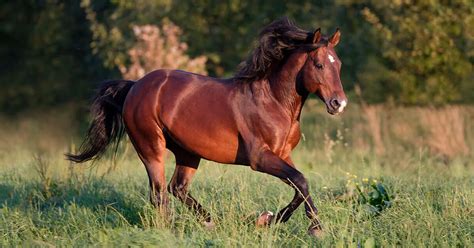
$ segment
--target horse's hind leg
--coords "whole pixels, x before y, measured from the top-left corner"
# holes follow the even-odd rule
[[[148,127],[145,129],[142,127],[135,126],[130,124],[127,127],[127,131],[134,146],[141,160],[144,164],[148,175],[150,188],[150,199],[152,204],[163,212],[167,210],[168,202],[168,198],[166,188],[165,168],[164,164],[166,149],[166,142],[162,130],[157,127]]]
[[[195,155],[189,153],[182,150],[178,148],[180,150],[173,149],[175,154],[176,160],[176,167],[172,178],[168,186],[168,191],[186,205],[189,209],[193,210],[196,214],[204,220],[204,225],[209,228],[214,226],[209,213],[197,201],[194,197],[192,197],[188,191],[188,187],[199,165],[200,158]]]

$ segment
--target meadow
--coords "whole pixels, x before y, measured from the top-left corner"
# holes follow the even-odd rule
[[[351,105],[343,116],[331,117],[325,113],[321,105],[313,101],[305,107],[302,119],[302,141],[293,154],[293,160],[309,181],[311,193],[319,210],[325,233],[322,238],[317,239],[306,234],[309,223],[301,206],[288,222],[267,228],[255,228],[255,221],[259,213],[268,210],[275,212],[286,205],[293,196],[293,190],[277,179],[242,166],[223,165],[203,160],[190,188],[191,192],[211,213],[216,224],[214,230],[206,230],[188,209],[171,197],[171,216],[165,218],[154,210],[148,200],[148,180],[144,168],[127,139],[122,142],[116,156],[110,154],[95,163],[75,165],[64,160],[63,153],[73,150],[80,144],[81,125],[75,123],[70,111],[59,110],[22,117],[1,119],[0,138],[0,246],[104,246],[171,247],[272,247],[472,247],[474,234],[474,107],[450,106],[439,109],[430,108]],[[390,194],[390,206],[375,214],[369,210],[368,205],[360,202],[357,188],[368,182],[380,182]],[[172,176],[174,159],[171,153],[167,159],[167,178]]]

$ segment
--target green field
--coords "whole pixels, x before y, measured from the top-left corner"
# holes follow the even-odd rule
[[[115,159],[110,156],[93,164],[73,165],[63,159],[62,154],[80,142],[76,134],[70,134],[69,129],[77,127],[63,120],[71,117],[53,112],[50,118],[40,120],[34,117],[20,119],[9,122],[4,120],[0,140],[0,246],[131,246],[186,247],[190,246],[209,247],[330,247],[385,247],[389,246],[418,247],[472,247],[474,240],[474,181],[472,109],[463,114],[461,135],[468,150],[460,155],[440,155],[419,140],[430,144],[429,131],[415,133],[421,138],[411,142],[402,137],[384,132],[384,116],[381,122],[383,153],[375,147],[378,143],[365,131],[360,130],[362,112],[354,106],[351,113],[339,118],[328,117],[318,106],[309,105],[303,116],[303,138],[292,158],[310,182],[310,191],[318,208],[325,231],[324,237],[317,239],[306,234],[309,223],[301,206],[288,222],[267,228],[255,228],[255,221],[259,213],[268,210],[275,212],[286,205],[294,195],[292,189],[273,177],[253,171],[247,167],[224,165],[203,161],[190,189],[193,194],[211,213],[216,223],[215,230],[206,230],[182,204],[172,198],[171,205],[172,215],[165,219],[152,209],[148,201],[148,182],[144,168],[128,142],[123,142]],[[391,206],[377,215],[370,214],[365,207],[352,198],[347,197],[351,188],[347,181],[360,182],[365,178],[382,182],[393,197]],[[402,110],[390,110],[392,123],[401,118],[401,122],[417,127],[417,110],[406,111],[406,115],[397,115]],[[174,157],[170,154],[167,161],[167,177],[171,177]],[[412,131],[401,128],[407,135]]]

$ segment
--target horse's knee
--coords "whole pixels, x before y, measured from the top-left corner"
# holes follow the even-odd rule
[[[293,177],[289,179],[290,183],[292,184],[300,190],[303,194],[306,192],[308,192],[308,184],[306,179],[302,173],[297,173],[297,174],[293,176]]]

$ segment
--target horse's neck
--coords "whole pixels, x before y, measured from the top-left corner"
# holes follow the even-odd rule
[[[269,76],[269,82],[271,90],[276,99],[286,108],[293,119],[299,119],[300,113],[303,105],[307,97],[307,92],[298,92],[298,75],[306,60],[306,53],[293,53],[275,70],[276,71]]]

